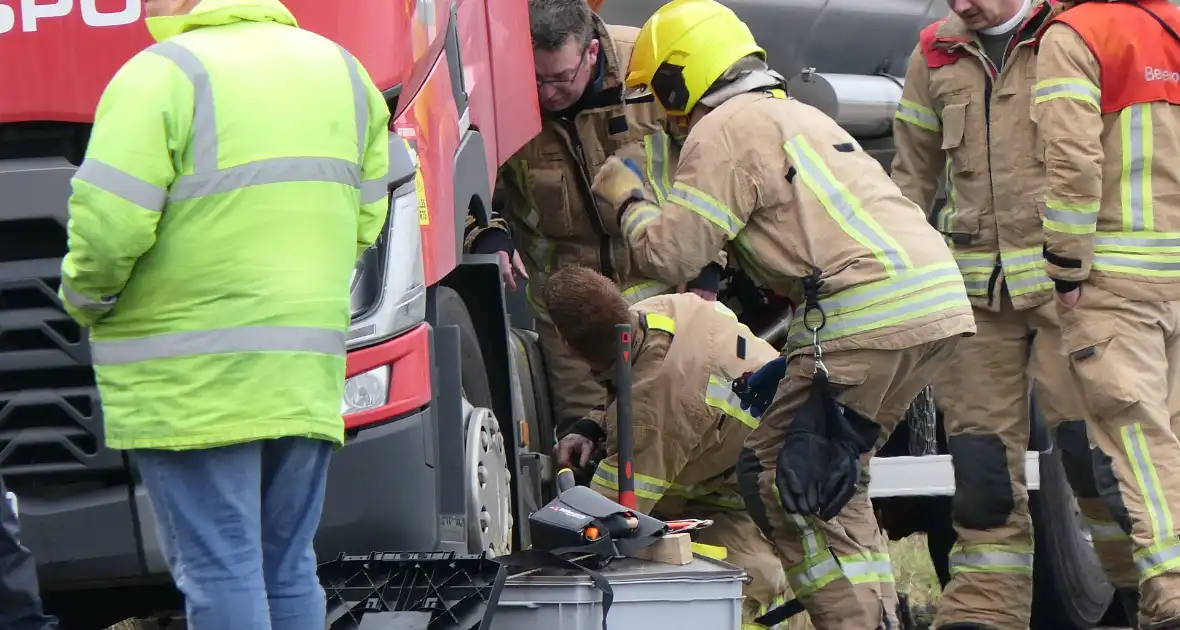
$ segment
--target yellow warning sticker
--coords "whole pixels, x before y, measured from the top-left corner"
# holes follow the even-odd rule
[[[417,168],[415,174],[415,181],[418,197],[418,210],[420,226],[428,226],[430,223],[430,217],[427,203],[425,186],[421,168]]]

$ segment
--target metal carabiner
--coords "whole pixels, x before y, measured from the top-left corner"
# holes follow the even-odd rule
[[[813,376],[822,370],[825,375],[828,375],[828,370],[822,359],[822,349],[820,345],[819,335],[819,331],[825,327],[826,323],[826,314],[822,308],[817,304],[810,304],[804,307],[803,322],[804,328],[812,333],[813,353]],[[808,320],[808,316],[814,311],[820,314],[820,319],[819,324],[813,327]]]
[[[827,376],[829,373],[827,368],[822,359],[822,349],[819,342],[819,330],[817,329],[812,331],[813,333],[813,376],[817,374],[820,370]]]

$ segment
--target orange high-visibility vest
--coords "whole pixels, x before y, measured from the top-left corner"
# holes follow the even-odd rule
[[[1055,17],[1053,21],[1066,23],[1083,39],[1100,65],[1101,110],[1103,114],[1116,113],[1135,104],[1154,102],[1166,102],[1180,106],[1180,42],[1161,25],[1161,21],[1180,34],[1180,9],[1165,0],[1139,0],[1135,2],[1090,1],[1070,9]]]

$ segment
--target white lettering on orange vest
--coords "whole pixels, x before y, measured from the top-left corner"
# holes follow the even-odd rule
[[[1145,81],[1149,82],[1154,81],[1167,81],[1176,83],[1180,83],[1180,72],[1178,72],[1146,66],[1144,72]]]

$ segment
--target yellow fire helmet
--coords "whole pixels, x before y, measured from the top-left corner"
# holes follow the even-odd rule
[[[669,115],[688,115],[716,80],[737,61],[754,53],[765,59],[766,53],[757,43],[746,24],[730,9],[714,0],[672,0],[656,11],[643,26],[635,43],[625,84],[631,90],[647,86]]]

